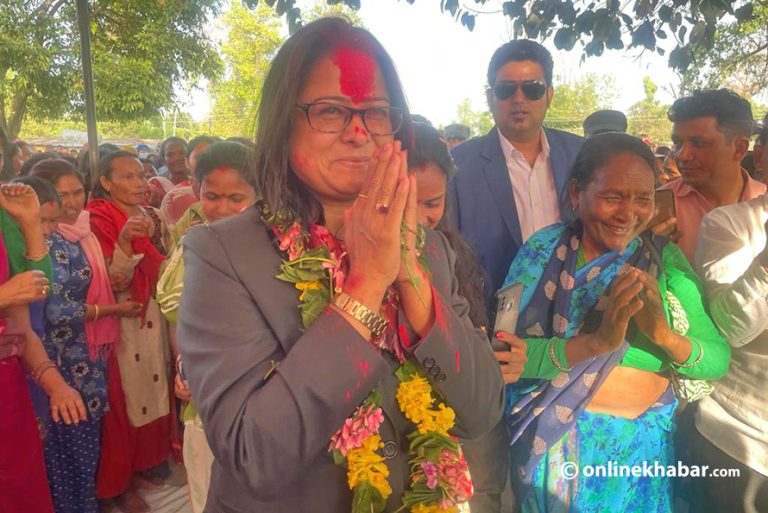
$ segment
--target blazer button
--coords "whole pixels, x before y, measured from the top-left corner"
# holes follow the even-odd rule
[[[431,357],[427,357],[422,361],[423,365],[426,369],[430,369],[434,367],[436,363],[435,359]]]
[[[398,449],[397,444],[393,441],[387,441],[383,447],[383,454],[386,459],[391,459],[395,457],[398,453]]]
[[[439,375],[441,373],[441,369],[439,366],[435,365],[435,366],[429,369],[429,373],[433,376],[435,377]]]
[[[440,372],[436,377],[435,375],[434,381],[438,383],[442,383],[443,382],[447,379],[447,375],[444,373]]]

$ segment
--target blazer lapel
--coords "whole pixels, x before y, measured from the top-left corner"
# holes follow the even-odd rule
[[[564,191],[567,185],[567,180],[570,173],[569,164],[565,152],[565,145],[559,140],[559,136],[555,133],[545,128],[545,133],[549,143],[550,151],[549,155],[550,163],[550,168],[552,172],[558,196],[558,203],[560,210],[560,218],[565,220],[570,211],[570,206],[565,199]]]
[[[497,129],[494,127],[484,138],[484,143],[480,156],[486,161],[483,167],[483,172],[488,183],[491,194],[506,226],[508,231],[519,247],[522,243],[522,236],[508,168],[499,142]]]
[[[240,215],[248,217],[251,222],[247,223],[247,231],[238,235],[242,249],[230,255],[235,269],[240,273],[242,282],[259,307],[265,320],[275,335],[286,354],[301,335],[303,331],[298,299],[299,293],[292,284],[277,279],[282,261],[282,256],[272,242],[265,226],[260,220],[257,208],[251,208]],[[297,305],[293,308],[286,308],[285,305]]]

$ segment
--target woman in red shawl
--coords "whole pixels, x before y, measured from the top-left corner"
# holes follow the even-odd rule
[[[87,206],[92,228],[108,261],[117,301],[132,300],[142,305],[139,318],[121,318],[121,338],[113,358],[109,362],[109,394],[111,410],[104,418],[102,430],[102,451],[97,486],[97,496],[102,499],[115,498],[118,506],[125,511],[133,512],[148,511],[148,506],[136,492],[134,488],[148,485],[147,481],[134,473],[148,470],[164,462],[169,455],[171,427],[169,385],[169,352],[166,327],[153,297],[161,263],[164,259],[162,243],[162,222],[154,210],[142,207],[147,190],[147,183],[142,164],[131,152],[118,151],[105,156],[100,167],[100,176],[93,193],[95,199]]]

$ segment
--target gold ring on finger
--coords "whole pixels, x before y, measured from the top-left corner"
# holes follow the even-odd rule
[[[381,213],[385,214],[389,211],[389,207],[390,206],[385,203],[381,202],[375,205],[376,210]]]
[[[49,288],[47,285],[45,286],[43,286],[41,290],[42,295],[46,296],[48,294]]]

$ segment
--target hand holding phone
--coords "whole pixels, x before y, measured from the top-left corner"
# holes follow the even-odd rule
[[[493,334],[491,341],[494,351],[509,351],[509,345],[496,337],[496,333],[505,332],[513,335],[515,334],[522,292],[522,284],[518,283],[514,283],[497,292],[496,296],[497,302],[497,308]]]

